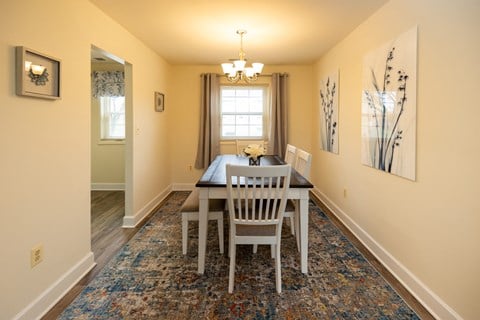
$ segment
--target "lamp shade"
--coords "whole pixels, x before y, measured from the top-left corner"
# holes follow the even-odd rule
[[[248,67],[243,71],[245,71],[245,75],[248,77],[253,77],[255,74],[254,69],[252,67]]]
[[[260,74],[262,72],[264,64],[262,63],[254,62],[256,63],[252,63],[252,66],[255,73]]]
[[[234,65],[236,70],[239,71],[243,71],[245,67],[246,61],[244,60],[236,60],[235,62],[234,60]]]
[[[233,66],[231,63],[223,63],[221,64],[223,71],[224,74],[228,74],[232,72]]]

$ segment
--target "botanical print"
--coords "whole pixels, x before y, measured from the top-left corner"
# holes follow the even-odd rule
[[[410,179],[415,181],[416,133],[416,67],[417,45],[417,28],[415,27],[389,43],[375,50],[367,55],[364,60],[362,106],[362,163],[381,170]]]
[[[322,80],[321,84],[320,95],[321,108],[320,113],[320,126],[321,146],[323,150],[338,154],[338,70]]]

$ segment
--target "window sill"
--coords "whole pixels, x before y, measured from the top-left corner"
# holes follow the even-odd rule
[[[125,144],[125,140],[124,139],[120,140],[120,139],[118,140],[100,140],[96,143],[99,145],[123,145]]]

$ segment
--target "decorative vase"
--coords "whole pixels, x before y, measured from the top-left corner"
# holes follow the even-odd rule
[[[262,158],[258,157],[255,160],[253,157],[249,157],[249,165],[252,166],[259,166],[260,164],[260,159]]]

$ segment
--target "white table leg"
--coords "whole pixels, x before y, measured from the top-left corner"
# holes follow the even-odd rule
[[[299,200],[298,202],[295,198],[294,203],[295,201],[295,214],[294,219],[295,225],[294,227],[297,232],[295,234],[296,243],[297,247],[297,251],[300,252],[300,219]]]
[[[303,195],[299,201],[300,207],[300,238],[301,268],[302,273],[307,274],[308,272],[308,190],[306,198]]]
[[[199,228],[198,251],[198,273],[203,275],[205,267],[206,243],[207,236],[208,230],[207,231],[208,225],[208,188],[200,188],[199,197]]]

